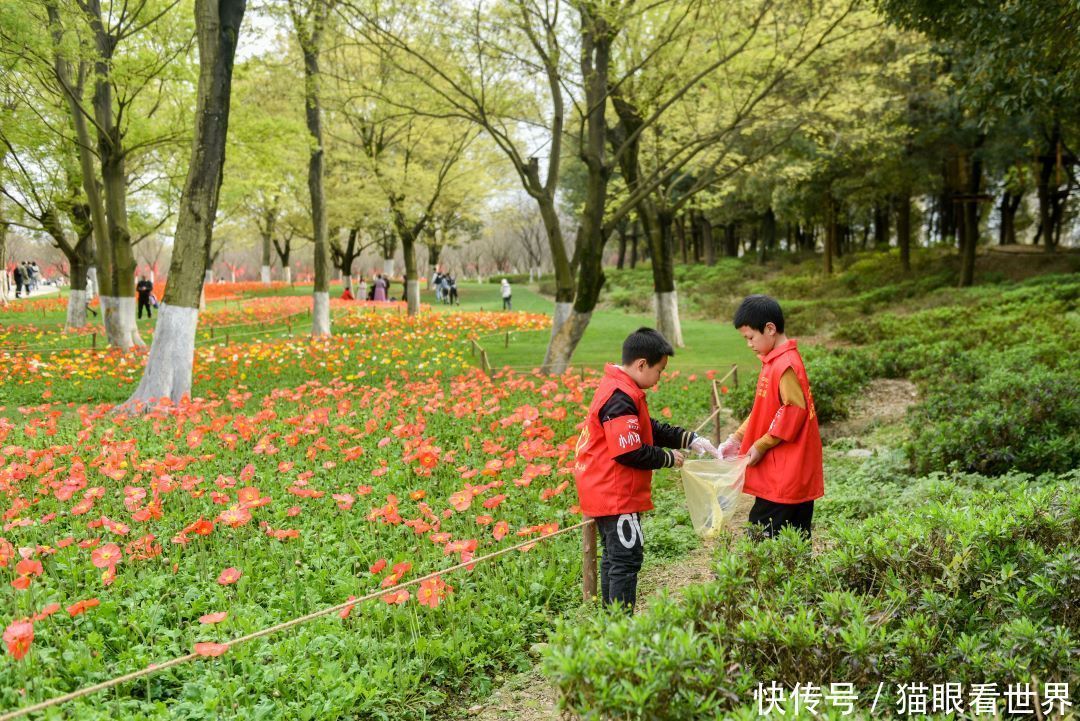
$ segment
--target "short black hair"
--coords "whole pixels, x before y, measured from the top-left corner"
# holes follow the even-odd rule
[[[733,324],[736,329],[746,326],[759,332],[763,332],[767,323],[773,323],[778,333],[784,333],[784,316],[780,305],[775,299],[766,295],[759,294],[746,297],[740,305],[735,314]]]
[[[650,367],[656,365],[666,356],[674,356],[674,349],[661,333],[654,329],[646,327],[641,327],[626,338],[622,347],[622,364],[627,365],[641,358],[645,359]]]

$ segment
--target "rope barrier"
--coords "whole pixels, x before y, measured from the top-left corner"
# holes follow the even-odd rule
[[[452,572],[494,559],[509,553],[578,529],[594,523],[594,519],[589,519],[553,532],[485,555],[418,578],[313,612],[308,614],[234,639],[226,644],[230,649],[234,646],[288,629],[365,602]],[[102,691],[200,658],[198,653],[189,653],[93,685],[0,715],[0,721],[10,721]]]

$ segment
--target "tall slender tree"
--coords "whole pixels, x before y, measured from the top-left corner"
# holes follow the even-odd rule
[[[164,397],[177,403],[191,391],[195,336],[207,254],[211,244],[220,191],[228,130],[233,65],[241,26],[246,7],[246,0],[195,0],[195,11],[200,69],[197,93],[195,127],[187,175],[181,199],[167,287],[144,374],[127,407],[146,406]]]

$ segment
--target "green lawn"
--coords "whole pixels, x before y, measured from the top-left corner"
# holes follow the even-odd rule
[[[686,346],[677,350],[676,356],[670,361],[669,368],[697,372],[712,369],[725,369],[737,363],[742,373],[749,372],[756,373],[759,363],[736,330],[725,321],[683,320],[683,333]],[[641,326],[655,326],[655,319],[651,315],[635,314],[617,310],[598,310],[594,314],[585,335],[574,356],[574,363],[597,368],[610,361],[617,361],[622,342],[629,333]],[[536,366],[542,361],[549,336],[549,331],[511,333],[508,347],[505,336],[485,338],[479,342],[487,350],[492,366]],[[499,284],[459,284],[460,310],[501,310],[501,300]],[[513,290],[513,309],[548,314],[552,312],[553,301],[540,295],[531,288],[518,285]],[[430,303],[436,312],[450,310],[449,306],[435,305],[434,294],[424,291],[421,302]]]

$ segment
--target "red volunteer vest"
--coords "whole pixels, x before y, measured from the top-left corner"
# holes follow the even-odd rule
[[[581,509],[586,516],[596,517],[652,510],[651,491],[652,471],[635,469],[618,463],[614,457],[644,445],[653,445],[652,429],[644,392],[621,368],[608,363],[603,377],[590,406],[584,427],[579,437],[576,451],[575,478]],[[616,390],[621,390],[635,402],[638,417],[624,416],[602,425],[598,414]]]
[[[807,401],[807,417],[792,439],[784,441],[767,452],[757,465],[746,469],[744,493],[777,503],[794,504],[818,499],[824,495],[822,449],[819,427],[807,375],[795,340],[790,340],[762,358],[763,365],[758,378],[755,401],[739,453],[746,454],[753,443],[770,430],[773,420],[781,406],[779,388],[781,375],[789,368],[793,369]]]

